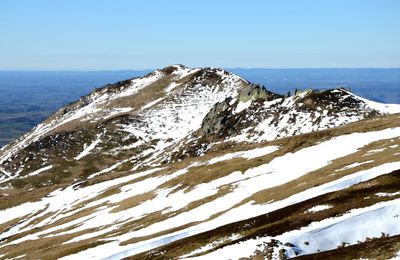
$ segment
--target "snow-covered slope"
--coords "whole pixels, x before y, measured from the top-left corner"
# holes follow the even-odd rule
[[[200,144],[201,137],[208,137],[237,142],[258,142],[330,128],[383,114],[400,112],[400,106],[375,103],[358,97],[343,89],[330,90],[322,92],[308,91],[287,97],[271,93],[262,87],[251,84],[237,76],[220,69],[211,68],[191,69],[178,64],[163,69],[157,70],[143,77],[116,83],[94,91],[89,95],[65,107],[18,140],[0,150],[0,181],[26,176],[35,171],[52,166],[66,171],[73,166],[71,161],[96,161],[82,174],[86,176],[98,172],[108,172],[109,167],[115,167],[116,163],[122,167],[132,166],[138,168],[161,163],[182,157],[182,153],[198,155],[210,147],[210,140]],[[110,160],[96,160],[104,154],[110,155]]]
[[[10,257],[24,247],[23,253],[80,259],[111,257],[116,259],[145,252],[184,238],[185,250],[165,249],[169,254],[190,256],[219,248],[222,244],[227,246],[202,256],[209,259],[249,256],[257,249],[259,244],[271,246],[271,241],[277,241],[272,252],[276,257],[283,248],[288,256],[333,249],[345,242],[350,244],[381,236],[381,232],[394,236],[400,233],[396,226],[399,208],[397,187],[400,183],[391,181],[391,186],[381,186],[376,178],[391,176],[398,179],[396,170],[400,169],[400,122],[398,117],[365,122],[371,126],[371,131],[363,132],[364,122],[356,126],[350,125],[337,132],[322,133],[311,145],[305,145],[303,140],[308,137],[298,136],[276,142],[232,152],[220,150],[203,156],[142,171],[133,171],[126,175],[101,182],[89,182],[77,183],[54,191],[37,201],[25,203],[0,211],[1,217],[0,224],[6,227],[1,234],[0,251]],[[304,226],[291,232],[290,225],[278,235],[271,235],[267,232],[261,236],[258,230],[268,222],[257,221],[258,216],[276,212],[292,206],[296,207],[292,214],[280,215],[280,219],[311,216],[324,212],[330,213],[315,218],[315,222],[293,221]],[[345,202],[346,208],[336,201],[323,200],[321,196],[349,189],[358,185],[375,189],[361,192],[363,203]],[[49,255],[44,249],[46,243],[55,243],[58,249]],[[238,223],[240,229],[224,228],[227,224]],[[379,218],[382,224],[372,226],[369,221]],[[165,252],[162,248],[158,251],[153,251],[148,257],[152,259],[155,253]],[[70,255],[68,248],[81,248]],[[358,230],[350,237],[345,231]],[[8,188],[3,188],[3,194],[11,192]],[[359,161],[358,166],[345,167]],[[335,229],[329,230],[333,223],[337,223]],[[221,231],[212,231],[220,227]],[[274,223],[273,216],[270,223]]]
[[[223,70],[210,68],[190,69],[180,65],[174,65],[154,72],[141,78],[120,82],[97,90],[62,109],[17,141],[6,146],[0,153],[0,258],[90,259],[111,258],[158,259],[198,257],[208,259],[236,259],[241,257],[272,258],[276,259],[333,250],[338,254],[348,246],[367,245],[370,249],[390,244],[396,252],[399,232],[398,228],[400,177],[400,116],[387,114],[400,112],[400,106],[375,103],[356,96],[344,89],[301,92],[289,97],[275,94]],[[374,257],[370,251],[363,250],[358,257]]]
[[[342,88],[340,88],[321,92],[311,90],[297,93],[293,96],[287,97],[278,97],[272,100],[264,99],[250,93],[251,96],[247,95],[243,95],[228,102],[225,112],[218,120],[227,122],[225,127],[221,128],[219,132],[215,131],[212,134],[222,135],[225,139],[228,135],[232,140],[237,141],[259,142],[262,141],[273,140],[277,138],[316,131],[334,127],[372,117],[378,114],[400,113],[400,105],[382,104],[370,101],[359,97]],[[230,127],[233,123],[236,127],[234,128]]]
[[[143,77],[117,83],[95,91],[88,96],[62,109],[51,117],[15,142],[8,145],[0,152],[0,180],[27,174],[34,167],[39,168],[47,165],[51,159],[44,161],[39,165],[31,166],[27,163],[43,148],[51,147],[57,150],[57,154],[63,156],[67,161],[72,154],[75,160],[79,160],[89,153],[101,148],[101,153],[111,153],[115,155],[122,151],[140,147],[141,153],[126,159],[137,160],[150,154],[157,154],[165,148],[175,143],[199,128],[205,115],[215,103],[222,101],[229,96],[237,96],[238,90],[248,83],[239,77],[219,69],[190,69],[180,65],[175,65],[161,70],[157,70]],[[52,155],[41,154],[41,160]],[[115,140],[115,132],[119,133],[120,137]],[[109,149],[103,146],[111,146],[116,149]]]

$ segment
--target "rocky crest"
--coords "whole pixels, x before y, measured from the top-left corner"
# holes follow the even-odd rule
[[[90,94],[63,108],[18,140],[0,150],[0,180],[6,181],[10,179],[29,176],[32,172],[41,171],[51,166],[53,171],[63,171],[61,176],[51,177],[49,183],[59,183],[61,179],[73,176],[83,179],[97,172],[107,172],[116,162],[123,169],[133,168],[137,169],[166,162],[188,155],[196,156],[204,152],[204,147],[210,147],[210,138],[204,142],[206,136],[216,140],[239,142],[258,142],[330,128],[387,113],[391,109],[387,106],[364,100],[343,89],[328,90],[321,92],[313,90],[299,93],[289,97],[273,93],[262,86],[252,84],[241,78],[223,70],[212,68],[190,69],[181,65],[174,65],[153,72],[143,77],[122,81],[96,89]],[[106,153],[107,159],[100,160]],[[77,164],[87,165],[79,168]],[[193,147],[186,150],[181,147]]]
[[[0,259],[86,259],[95,258],[172,259],[198,256],[207,259],[230,259],[242,257],[257,259],[283,259],[314,253],[318,257],[385,258],[395,257],[400,248],[400,229],[398,223],[400,212],[400,114],[400,106],[376,103],[357,96],[342,88],[323,91],[310,90],[289,96],[276,94],[221,69],[211,68],[190,69],[181,65],[174,65],[153,72],[143,77],[123,81],[103,87],[61,109],[34,129],[0,151]]]

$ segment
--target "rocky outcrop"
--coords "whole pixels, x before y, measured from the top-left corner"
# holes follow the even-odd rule
[[[91,165],[96,158],[102,158],[107,155],[108,160],[97,160],[97,168],[104,169],[111,167],[116,161],[121,162],[121,167],[130,168],[134,167],[141,168],[186,157],[201,155],[214,141],[229,142],[260,142],[330,128],[382,114],[380,108],[386,109],[385,105],[367,101],[341,88],[335,90],[295,92],[292,96],[285,96],[273,93],[260,85],[253,84],[233,74],[218,68],[205,68],[191,69],[178,64],[152,72],[145,76],[118,82],[95,90],[90,94],[63,108],[21,138],[0,150],[0,181],[18,177],[51,166],[55,169],[76,173],[88,167],[81,165]],[[42,156],[43,164],[30,159],[38,146]]]
[[[241,125],[242,119],[240,112],[236,113],[239,104],[248,102],[250,106],[258,106],[267,101],[271,101],[276,99],[283,98],[283,96],[269,91],[262,86],[253,84],[249,84],[241,89],[237,98],[235,99],[228,97],[223,101],[216,104],[213,107],[205,117],[201,127],[197,133],[199,136],[220,135],[231,135],[244,127]]]

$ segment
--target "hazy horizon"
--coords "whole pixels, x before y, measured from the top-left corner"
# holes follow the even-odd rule
[[[263,68],[400,68],[400,35],[397,30],[400,26],[400,0],[336,0],[316,1],[312,0],[294,1],[250,0],[245,2],[224,0],[218,1],[209,0],[184,2],[178,0],[164,1],[131,1],[63,0],[59,1],[45,0],[32,1],[28,0],[3,0],[0,6],[0,29],[3,39],[0,43],[0,70],[77,70],[81,71],[126,70],[141,70],[175,64],[185,64],[190,67]]]
[[[400,70],[400,66],[398,67],[297,67],[299,68],[293,67],[234,67],[236,66],[230,67],[226,67],[204,66],[199,66],[199,68],[210,67],[221,68],[225,70],[236,70],[240,69],[247,70]],[[110,72],[127,71],[144,72],[148,71],[152,71],[166,67],[156,67],[158,68],[134,69],[100,69],[96,70],[84,69],[64,69],[60,70],[56,69],[0,69],[1,72],[72,72],[70,73],[77,72]],[[192,68],[198,68],[196,67],[186,66]],[[170,65],[175,65],[174,63]]]

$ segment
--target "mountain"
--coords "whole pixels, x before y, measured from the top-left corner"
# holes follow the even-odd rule
[[[217,68],[188,68],[182,65],[174,65],[150,73],[144,76],[104,86],[61,109],[26,134],[1,149],[0,156],[0,258],[69,258],[73,259],[104,258],[120,259],[126,257],[155,259],[186,257],[220,259],[247,257],[255,259],[268,258],[278,259],[315,254],[314,257],[394,257],[400,249],[398,217],[400,213],[399,173],[400,165],[400,114],[400,105],[378,103],[364,99],[343,88],[320,91],[315,90],[299,91],[285,96],[273,93],[238,76]]]

